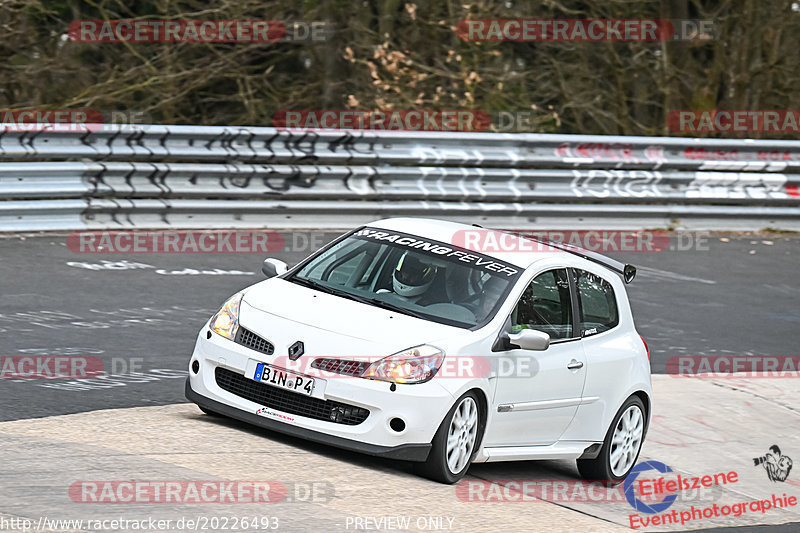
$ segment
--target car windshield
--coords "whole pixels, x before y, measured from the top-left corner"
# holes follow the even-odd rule
[[[386,309],[444,324],[473,329],[481,326],[491,319],[520,274],[521,268],[492,257],[462,249],[445,243],[394,231],[371,228],[362,228],[312,258],[290,277],[289,281]]]

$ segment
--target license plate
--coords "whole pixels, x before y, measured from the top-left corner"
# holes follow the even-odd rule
[[[279,369],[263,363],[257,363],[253,379],[267,384],[309,396],[313,393],[315,382],[314,378],[299,375],[283,370]]]

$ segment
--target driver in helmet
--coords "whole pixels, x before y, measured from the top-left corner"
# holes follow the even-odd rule
[[[507,282],[499,277],[492,276],[485,282],[481,291],[482,301],[481,299],[480,311],[485,318],[494,308],[507,286]]]
[[[433,283],[437,273],[437,267],[426,263],[416,255],[405,252],[401,257],[393,272],[392,278],[393,292],[402,297],[418,302]]]

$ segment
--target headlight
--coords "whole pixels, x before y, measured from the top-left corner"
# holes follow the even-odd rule
[[[433,378],[443,363],[444,353],[438,348],[428,345],[414,347],[379,360],[372,364],[361,376],[365,378],[388,381],[398,383],[423,383]]]
[[[244,294],[240,292],[234,295],[227,300],[216,314],[212,318],[210,322],[210,329],[220,335],[229,339],[234,340],[239,326],[238,320],[239,314],[240,303]]]

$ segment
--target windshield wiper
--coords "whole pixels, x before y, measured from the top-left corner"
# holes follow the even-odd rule
[[[334,289],[322,284],[307,278],[301,278],[294,276],[290,278],[289,277],[289,281],[302,285],[309,288],[314,289],[330,294],[338,295],[340,293]]]
[[[307,287],[321,291],[330,294],[346,298],[363,303],[371,304],[368,298],[360,297],[347,292],[336,289],[307,278],[292,277],[290,280]]]
[[[422,314],[376,298],[369,298],[360,296],[344,291],[338,290],[307,278],[291,277],[289,281],[330,294],[350,299],[364,304],[371,305],[421,319],[429,320],[429,318]]]
[[[369,298],[351,295],[352,296],[359,301],[385,309],[394,311],[399,313],[426,320],[430,319],[422,314],[394,304],[375,298]]]

